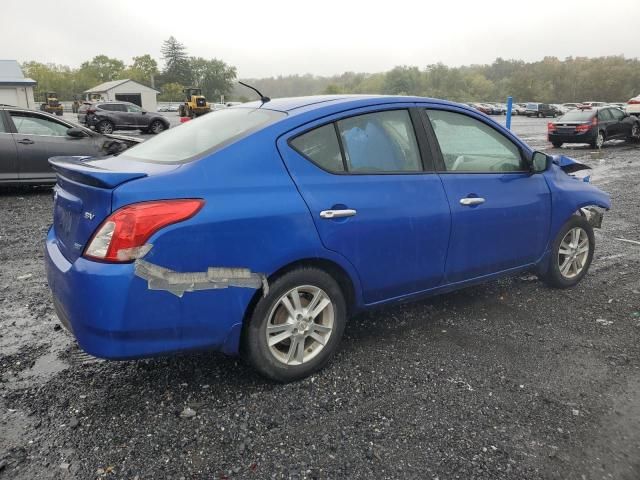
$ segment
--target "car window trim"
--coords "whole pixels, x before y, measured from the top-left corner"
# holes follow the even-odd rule
[[[526,165],[528,159],[522,147],[502,132],[489,123],[483,122],[480,118],[462,111],[455,110],[444,108],[438,108],[435,106],[425,106],[421,107],[421,114],[423,118],[424,127],[432,143],[435,142],[437,150],[437,166],[436,173],[441,174],[488,174],[492,175],[501,174],[531,174],[530,170],[504,171],[488,172],[490,171],[450,171],[446,170],[446,166],[439,142],[438,142],[426,110],[438,110],[467,116],[491,128],[511,143],[517,148],[520,155],[521,162]]]
[[[413,175],[432,174],[436,173],[432,164],[429,171],[424,159],[425,157],[419,133],[423,128],[422,123],[416,123],[417,118],[416,115],[412,115],[411,110],[417,110],[419,107],[411,106],[396,106],[392,104],[377,105],[376,107],[387,107],[391,106],[391,108],[377,108],[369,110],[358,111],[356,114],[351,111],[340,112],[340,118],[333,117],[331,120],[313,126],[288,137],[286,141],[288,147],[293,150],[315,166],[323,171],[332,175],[350,175],[354,176],[371,175]],[[358,172],[349,171],[347,167],[346,156],[342,140],[337,124],[339,121],[358,116],[383,112],[393,111],[406,110],[409,114],[410,121],[413,127],[416,142],[420,159],[420,170],[412,171],[408,171]],[[337,137],[343,164],[344,171],[332,171],[325,168],[306,155],[293,146],[291,142],[301,136],[316,129],[329,125],[333,124],[335,133]],[[425,136],[421,140],[425,142]]]

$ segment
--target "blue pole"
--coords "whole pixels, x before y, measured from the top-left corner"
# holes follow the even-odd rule
[[[511,122],[512,110],[513,100],[512,96],[508,96],[507,101],[506,123],[506,128],[509,129],[511,128]]]

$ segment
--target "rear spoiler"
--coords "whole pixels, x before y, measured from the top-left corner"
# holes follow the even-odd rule
[[[119,185],[128,181],[145,177],[149,174],[142,172],[126,172],[109,170],[85,163],[82,161],[91,157],[79,156],[59,156],[49,158],[48,162],[58,175],[74,181],[100,188],[114,188]]]

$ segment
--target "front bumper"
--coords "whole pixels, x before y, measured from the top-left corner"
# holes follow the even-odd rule
[[[245,311],[255,290],[236,288],[190,292],[180,298],[166,291],[155,291],[148,288],[147,282],[134,274],[135,264],[108,264],[91,261],[80,257],[72,264],[59,252],[53,227],[46,238],[45,262],[48,284],[53,294],[56,311],[62,323],[73,333],[82,349],[96,357],[112,359],[126,359],[148,357],[180,351],[200,349],[217,349],[229,354],[238,353],[241,328]]]

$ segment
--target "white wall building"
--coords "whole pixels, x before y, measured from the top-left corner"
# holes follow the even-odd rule
[[[21,69],[17,61],[13,60],[0,60],[0,104],[16,106],[24,108],[37,109],[34,99],[34,94],[33,89],[37,82],[29,78],[25,78]]]
[[[125,101],[133,103],[148,111],[156,112],[157,108],[157,96],[160,92],[156,90],[129,79],[123,79],[106,82],[90,89],[84,92],[87,100],[97,99],[104,101]]]

